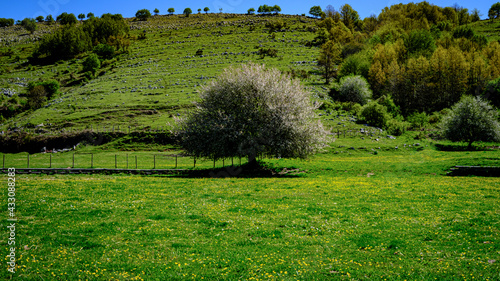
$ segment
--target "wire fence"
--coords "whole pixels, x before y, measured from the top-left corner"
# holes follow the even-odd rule
[[[103,153],[76,153],[66,152],[64,153],[48,153],[30,154],[26,153],[10,154],[2,154],[2,168],[88,168],[125,169],[193,169],[197,168],[204,169],[225,167],[245,164],[248,162],[246,158],[229,158],[216,161],[208,159],[202,159],[190,156],[179,154],[156,154],[142,153],[138,154],[124,153],[117,154]]]

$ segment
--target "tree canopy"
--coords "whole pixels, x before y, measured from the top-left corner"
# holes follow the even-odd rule
[[[151,12],[147,9],[140,9],[142,10],[138,10],[135,15],[136,18],[142,21],[146,21],[148,19],[152,17]]]
[[[293,80],[276,69],[265,69],[264,65],[249,64],[236,68],[229,67],[215,80],[202,87],[200,101],[194,111],[190,112],[186,118],[177,120],[177,127],[174,131],[184,149],[189,153],[197,157],[203,157],[217,160],[230,157],[246,157],[250,159],[261,153],[284,157],[297,157],[304,158],[322,148],[326,139],[326,134],[316,114],[308,93],[303,88],[298,80]]]

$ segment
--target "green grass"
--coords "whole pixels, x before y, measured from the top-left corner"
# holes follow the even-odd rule
[[[20,279],[159,280],[201,280],[307,280],[344,279],[365,280],[451,280],[498,280],[500,252],[499,202],[498,193],[500,182],[495,178],[449,177],[408,173],[376,172],[369,177],[360,169],[354,173],[327,171],[301,177],[237,179],[119,176],[33,176],[17,175],[16,212],[19,219],[16,238],[19,269],[16,274]],[[385,157],[383,162],[399,162],[400,156]],[[7,270],[1,270],[0,277],[7,278]],[[6,245],[6,239],[3,234],[0,243]]]
[[[119,55],[110,65],[101,70],[102,74],[81,87],[77,85],[60,89],[62,94],[50,101],[48,106],[31,113],[25,113],[0,125],[0,129],[30,124],[51,123],[53,128],[84,128],[97,125],[106,126],[165,126],[178,114],[182,115],[198,97],[197,88],[216,76],[229,66],[252,61],[285,71],[290,69],[314,71],[319,49],[304,46],[306,42],[315,36],[307,29],[314,26],[315,20],[294,16],[280,16],[264,17],[239,15],[234,17],[226,15],[213,14],[211,15],[197,15],[186,18],[179,16],[156,17],[147,22],[129,22],[132,28],[131,35],[136,37],[146,31],[146,40],[133,39],[128,53]],[[0,80],[0,88],[11,88],[21,92],[26,90],[18,84],[39,79],[57,79],[61,81],[68,81],[71,74],[80,78],[82,55],[76,59],[43,66],[27,66],[22,64],[34,47],[33,43],[21,42],[11,47],[15,54],[10,56],[0,56],[0,64],[10,67]],[[316,96],[326,93],[327,88],[323,88],[321,76],[314,75],[304,81],[304,85],[310,88]],[[265,26],[266,21],[284,20],[289,28],[284,32],[277,32],[273,40]],[[257,52],[260,47],[278,49],[278,57],[261,59]],[[197,49],[203,49],[203,56],[195,56]],[[144,112],[155,109],[153,116]],[[21,54],[21,60],[17,63],[16,54]],[[8,47],[0,47],[0,51],[5,51]],[[298,61],[307,63],[297,65]],[[21,36],[14,32],[12,36]]]

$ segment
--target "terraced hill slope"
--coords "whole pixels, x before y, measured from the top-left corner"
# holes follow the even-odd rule
[[[283,15],[267,17],[223,14],[189,16],[157,16],[144,23],[127,19],[131,27],[132,38],[128,53],[121,54],[117,58],[104,62],[98,77],[80,85],[81,66],[84,56],[68,61],[61,61],[47,65],[27,65],[27,58],[34,48],[38,38],[55,27],[41,26],[35,34],[29,35],[18,26],[1,30],[2,42],[0,62],[3,70],[0,81],[0,89],[4,92],[26,92],[25,87],[29,81],[56,79],[66,86],[61,89],[61,95],[49,101],[45,107],[30,113],[24,113],[0,125],[0,130],[45,124],[45,128],[53,129],[70,128],[76,129],[117,126],[165,127],[174,115],[182,115],[185,109],[193,106],[192,102],[197,99],[197,88],[229,66],[252,61],[283,70],[301,70],[314,73],[307,79],[303,79],[304,85],[310,88],[316,97],[323,96],[328,90],[322,83],[320,76],[315,73],[318,51],[317,47],[306,47],[306,42],[314,37],[315,20],[304,17]],[[265,26],[267,22],[279,20],[286,24],[285,28],[272,35]],[[266,56],[262,58],[258,53],[260,48],[277,49],[277,57]]]

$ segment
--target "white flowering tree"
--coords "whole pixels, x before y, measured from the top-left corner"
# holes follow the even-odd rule
[[[473,141],[500,141],[500,124],[498,121],[498,112],[487,102],[478,97],[464,96],[458,103],[453,106],[450,113],[444,117],[440,125],[444,137],[449,140],[454,141],[464,141],[468,143],[468,149],[471,149]]]
[[[326,142],[326,132],[314,111],[315,108],[311,102],[309,93],[303,89],[298,80],[293,80],[276,69],[267,69],[262,65],[250,63],[239,68],[229,67],[218,78],[203,86],[200,92],[201,98],[196,107],[186,118],[176,120],[176,127],[174,131],[184,149],[193,156],[218,160],[233,157],[248,157],[249,162],[254,162],[255,156],[262,153],[276,156],[294,158],[305,158],[322,148]]]

